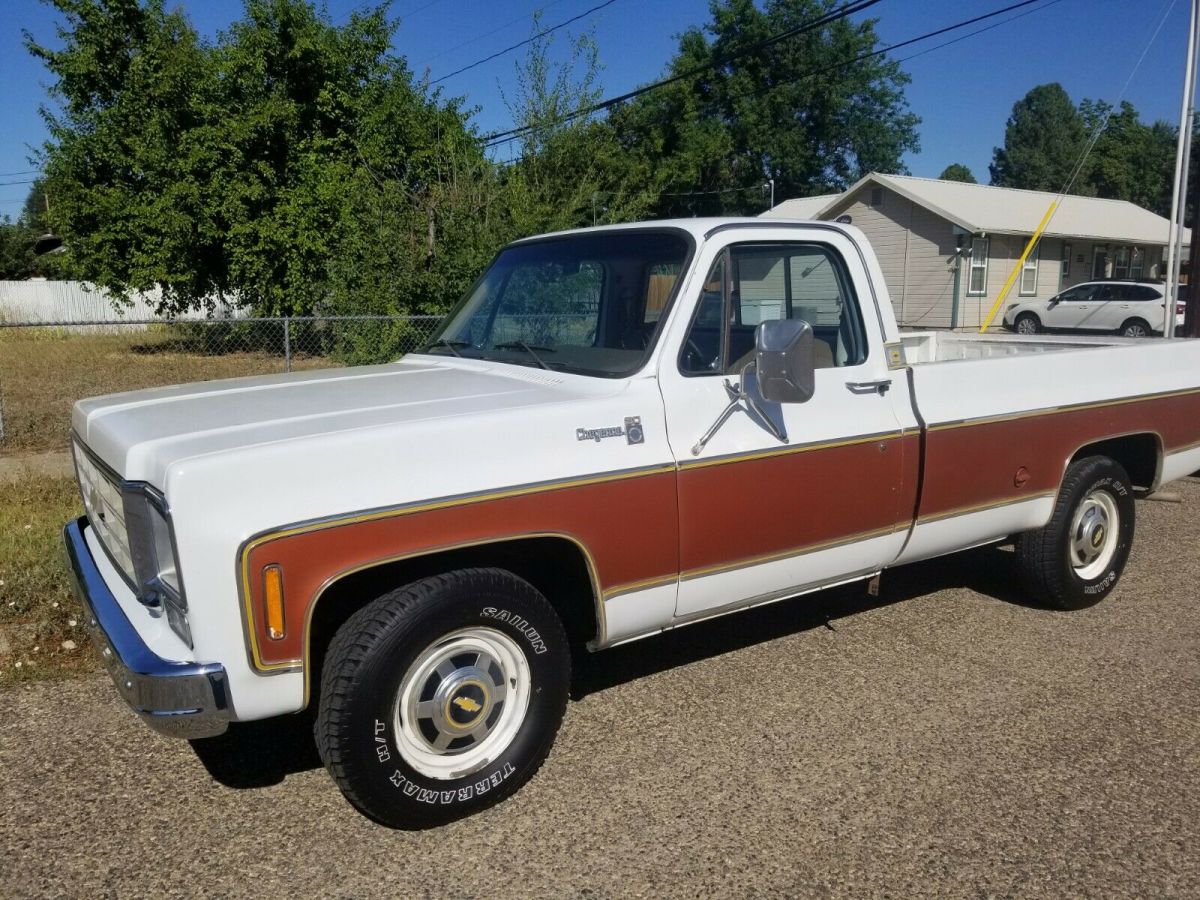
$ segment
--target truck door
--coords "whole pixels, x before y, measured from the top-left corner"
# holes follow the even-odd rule
[[[844,232],[814,228],[759,231],[751,241],[733,229],[716,248],[710,242],[698,263],[706,278],[695,290],[693,315],[673,325],[675,354],[664,357],[660,374],[672,450],[678,462],[681,579],[676,615],[684,618],[878,571],[898,555],[912,516],[919,447],[916,433],[902,431],[895,403],[909,404],[903,373],[890,371],[880,322],[860,254]],[[753,357],[755,325],[773,318],[805,319],[816,335],[816,391],[811,400],[801,404],[761,404],[787,438],[783,442],[742,404],[702,448],[696,445],[731,400],[728,387]]]

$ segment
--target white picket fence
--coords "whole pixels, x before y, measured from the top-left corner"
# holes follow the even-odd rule
[[[0,322],[10,323],[87,322],[135,322],[158,318],[156,311],[161,295],[160,289],[132,295],[130,305],[114,303],[106,291],[78,281],[52,281],[41,278],[21,281],[0,280]],[[229,305],[219,304],[212,313],[190,311],[174,318],[201,319],[212,317],[238,317],[246,314]]]

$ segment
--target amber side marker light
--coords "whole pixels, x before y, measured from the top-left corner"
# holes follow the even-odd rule
[[[283,596],[283,577],[281,568],[275,564],[263,568],[263,591],[265,611],[265,620],[269,638],[273,640],[281,640],[285,635],[285,630]]]

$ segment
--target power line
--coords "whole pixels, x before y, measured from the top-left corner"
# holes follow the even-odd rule
[[[500,32],[516,24],[524,21],[531,15],[544,12],[565,1],[563,0],[553,0],[527,14],[514,18],[503,24],[486,32],[448,48],[442,50],[413,64],[414,68],[428,63]]]
[[[430,82],[431,85],[435,85],[457,75],[477,67],[517,49],[579,20],[585,18],[598,11],[613,4],[617,0],[603,0],[605,1],[557,25],[548,28],[524,40],[467,65]]]
[[[552,124],[562,124],[583,116],[604,110],[670,84],[719,67],[780,42],[823,26],[875,5],[881,0],[856,0],[815,19],[778,33],[745,48],[708,63],[660,80],[588,106],[560,118]],[[538,126],[523,126],[506,131],[494,133],[483,137],[487,148],[533,131]],[[1039,0],[1026,0],[1028,4]]]
[[[983,27],[896,60],[899,63],[909,61],[943,48],[947,47],[983,33],[1008,24],[1026,16],[1041,12],[1063,1],[1064,0],[1048,0],[1044,6],[1026,10],[1009,18]]]
[[[0,177],[11,177],[29,174],[41,174],[40,170],[27,170],[23,171],[6,173],[0,173]]]
[[[932,37],[936,37],[981,22],[987,19],[993,19],[1008,12],[1043,2],[1043,0],[1022,0],[991,12],[984,13],[943,28],[927,31],[922,35],[872,50],[849,59],[843,60],[832,65],[801,73],[797,76],[771,84],[767,90],[772,90],[783,84],[789,84],[804,78],[835,71],[884,54],[903,47],[909,47],[913,44],[928,40]],[[715,60],[709,64],[695,68],[687,72],[682,72],[670,78],[666,78],[652,84],[645,85],[635,90],[627,91],[623,94],[575,111],[553,122],[554,125],[561,125],[586,115],[600,112],[636,97],[680,80],[694,76],[717,66],[725,65],[729,62],[755,50],[760,48],[760,43],[720,60]],[[498,132],[484,137],[486,147],[502,144],[535,130],[536,126],[524,126],[508,131]],[[873,4],[869,3],[864,5],[847,5],[810,24],[805,28],[813,28],[828,23],[833,17],[842,18]],[[768,39],[771,44],[786,39],[788,35],[782,34]],[[756,91],[754,96],[761,96],[765,91]],[[963,40],[971,35],[965,35]],[[1058,2],[1058,0],[1051,0],[1051,2]],[[1009,22],[1018,17],[1013,17]],[[916,56],[923,54],[912,54]],[[934,48],[930,48],[929,53]],[[978,29],[982,31],[987,29]]]
[[[6,186],[28,184],[32,184],[36,182],[36,179],[29,180],[11,181],[4,182],[0,182],[0,186]]]
[[[1131,70],[1114,103],[1109,108],[1084,148],[1067,182],[1059,193],[1059,197],[1066,195],[1070,190],[1081,173],[1088,157],[1106,128],[1113,113],[1124,97],[1132,81],[1159,35],[1171,11],[1175,4],[1175,0],[1168,0],[1164,7],[1158,24]],[[1053,212],[1049,219],[1053,218]]]
[[[399,14],[399,18],[403,20],[406,17],[410,17],[422,12],[427,9],[443,1],[441,0],[429,0],[429,1],[418,7],[406,12]]]

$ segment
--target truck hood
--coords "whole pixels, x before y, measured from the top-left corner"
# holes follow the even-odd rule
[[[539,404],[568,401],[617,390],[617,383],[509,365],[419,357],[385,365],[222,380],[116,394],[78,401],[73,409],[72,424],[76,435],[98,456],[124,478],[162,484],[167,466],[184,459],[244,447],[354,429],[400,425],[424,420],[514,410]]]

